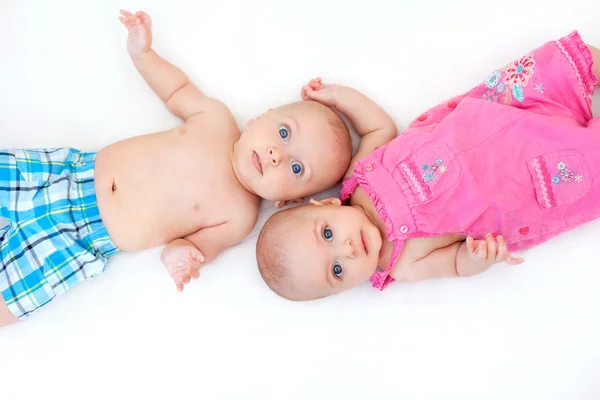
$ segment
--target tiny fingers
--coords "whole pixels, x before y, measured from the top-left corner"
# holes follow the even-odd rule
[[[466,246],[469,253],[469,254],[473,255],[476,249],[475,243],[473,238],[469,236],[469,237],[466,238]]]
[[[497,254],[498,248],[497,243],[495,239],[491,233],[487,233],[485,239],[487,250],[487,256],[488,262],[494,262],[495,259]]]
[[[482,259],[486,259],[487,257],[487,252],[488,254],[486,243],[484,240],[480,240],[478,243],[477,254],[476,254],[478,258]]]
[[[505,239],[500,234],[497,238],[498,244],[499,250],[498,248],[498,253],[496,259],[497,262],[505,262],[510,265],[517,265],[523,263],[524,259],[520,257],[515,257],[511,255],[508,251],[507,245]]]
[[[486,258],[487,251],[486,250],[486,244],[484,240],[480,240],[476,241],[471,237],[467,237],[466,241],[466,245],[469,252],[473,257],[480,258]]]
[[[313,89],[316,90],[322,87],[322,78],[318,77],[319,78],[312,79],[309,83],[308,85]]]
[[[504,237],[499,235],[500,236],[497,236],[498,249],[496,257],[496,262],[501,262],[508,258],[508,252],[506,243]]]
[[[303,100],[311,100],[313,96],[312,97],[313,90],[309,85],[305,85],[302,89],[302,96]]]
[[[148,27],[151,27],[152,24],[150,16],[145,12],[143,11],[140,11],[136,12],[136,15],[142,18],[144,24],[148,25]]]
[[[509,254],[504,261],[508,264],[511,265],[517,265],[521,264],[525,261],[524,258],[519,257],[517,258]]]
[[[203,253],[201,251],[197,250],[193,252],[192,252],[191,256],[193,260],[194,260],[200,263],[204,263],[205,261],[205,257]]]

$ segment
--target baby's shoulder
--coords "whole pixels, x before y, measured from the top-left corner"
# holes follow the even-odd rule
[[[185,125],[193,127],[207,128],[212,131],[218,130],[225,134],[234,134],[239,136],[239,129],[232,113],[228,107],[219,100],[213,99],[212,104],[207,110],[192,116],[186,121]]]

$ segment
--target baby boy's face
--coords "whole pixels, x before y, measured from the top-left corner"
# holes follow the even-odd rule
[[[336,151],[334,135],[332,136],[328,118],[333,111],[323,105],[312,102],[303,102],[286,105],[268,112],[250,123],[235,146],[233,160],[237,175],[251,190],[261,197],[269,200],[278,201],[292,200],[317,193],[335,185],[347,168],[347,165],[340,165],[332,153]]]
[[[378,228],[356,207],[330,204],[317,206],[311,205],[303,206],[305,214],[289,228],[290,235],[281,239],[285,241],[288,261],[286,268],[292,291],[298,300],[308,300],[323,297],[350,289],[368,280],[377,268],[382,241]]]

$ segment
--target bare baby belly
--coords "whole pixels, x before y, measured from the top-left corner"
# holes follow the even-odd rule
[[[124,251],[137,251],[163,244],[168,241],[168,233],[161,225],[161,216],[157,213],[156,196],[152,196],[149,189],[153,183],[140,178],[136,172],[138,168],[117,162],[110,157],[102,157],[101,152],[96,160],[95,187],[99,211],[104,224],[112,240],[118,248]]]

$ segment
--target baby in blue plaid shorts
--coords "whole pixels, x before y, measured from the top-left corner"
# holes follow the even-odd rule
[[[128,31],[128,51],[137,70],[170,111],[184,121],[182,125],[168,131],[134,137],[110,145],[96,153],[66,148],[26,150],[0,150],[0,218],[6,221],[0,232],[0,326],[25,318],[77,283],[102,272],[109,257],[119,251],[136,251],[167,244],[160,256],[178,289],[198,277],[200,267],[214,259],[222,251],[245,238],[255,225],[261,198],[272,200],[280,207],[331,187],[339,181],[349,165],[351,154],[350,136],[343,122],[333,110],[318,103],[308,101],[290,104],[271,110],[254,120],[241,132],[228,108],[221,102],[203,94],[182,71],[161,58],[151,47],[151,19],[145,12],[132,13],[121,10],[121,21]]]

